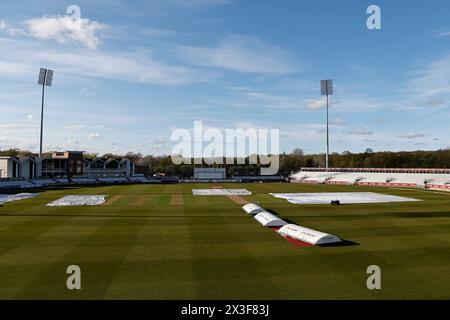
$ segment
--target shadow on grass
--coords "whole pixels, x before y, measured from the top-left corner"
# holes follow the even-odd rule
[[[296,224],[298,223],[291,220],[287,219],[286,219],[280,216],[281,215],[272,209],[266,209],[266,211],[278,217],[283,220],[289,224]]]
[[[332,243],[328,244],[318,245],[320,247],[343,247],[354,246],[358,246],[361,244],[348,240],[343,240],[340,242],[336,243]]]
[[[10,213],[12,214],[4,213],[6,214],[1,213],[0,217],[47,217],[51,218],[58,217],[88,218],[136,218],[140,219],[157,218],[173,218],[177,219],[181,218],[185,219],[194,218],[202,218],[206,219],[217,218],[217,215],[204,215],[200,216],[188,215],[190,216],[182,215],[113,215],[107,214],[103,215],[79,214],[32,214]],[[245,216],[241,217],[237,217],[233,215],[221,215],[220,218],[238,218],[243,220],[247,218]],[[62,208],[61,206],[57,208]]]
[[[280,217],[280,214],[274,210],[272,209],[263,209],[266,211],[276,216]]]

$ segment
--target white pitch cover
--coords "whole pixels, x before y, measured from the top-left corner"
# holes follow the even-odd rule
[[[11,202],[16,201],[29,199],[35,197],[39,195],[40,194],[34,193],[22,193],[18,194],[14,194],[12,195],[4,194],[0,194],[0,204],[7,202]]]
[[[376,203],[405,202],[409,202],[420,201],[415,199],[369,192],[339,192],[337,193],[271,193],[271,195],[277,198],[285,199],[289,202],[295,204],[330,204],[334,200],[339,200],[341,204],[353,204]]]
[[[253,194],[249,191],[245,189],[192,189],[192,192],[194,196],[242,196],[251,195]]]
[[[257,215],[257,214],[262,212],[266,212],[264,209],[257,205],[253,203],[248,203],[250,204],[247,204],[242,207],[245,212],[251,215]]]
[[[266,227],[281,227],[286,225],[289,224],[276,216],[268,212],[261,212],[254,217],[260,224]]]
[[[307,228],[292,224],[287,224],[277,231],[284,237],[288,236],[294,239],[302,241],[310,244],[317,245],[327,244],[341,242],[342,240],[336,236],[328,234]]]
[[[106,200],[104,199],[108,196],[104,195],[68,195],[70,196],[65,196],[46,205],[51,207],[70,206],[94,206],[103,204]]]

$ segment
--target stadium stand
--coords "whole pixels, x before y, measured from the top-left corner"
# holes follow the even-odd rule
[[[33,181],[34,187],[42,187],[58,185],[59,183],[56,181],[52,179],[44,178],[38,178],[34,180]]]
[[[0,179],[0,189],[19,189],[30,188],[34,187],[34,184],[29,181],[21,179]]]
[[[151,181],[144,176],[143,175],[141,176],[133,176],[128,178],[131,182],[142,183],[150,183]]]
[[[72,182],[76,183],[77,184],[92,184],[99,183],[99,181],[98,180],[94,178],[84,177],[78,177],[76,178],[71,178]]]
[[[450,179],[450,169],[379,169],[353,168],[349,169],[345,168],[338,169],[302,168],[300,172],[291,175],[291,182],[296,183],[336,184],[353,184],[365,186],[411,187],[429,188],[431,186],[437,188],[447,189]]]
[[[96,179],[100,182],[107,183],[127,183],[131,181],[126,178],[127,177],[100,177]]]
[[[233,176],[232,179],[241,182],[285,182],[286,180],[286,178],[282,176]]]
[[[57,183],[64,184],[69,184],[73,182],[67,178],[56,178],[54,179]]]

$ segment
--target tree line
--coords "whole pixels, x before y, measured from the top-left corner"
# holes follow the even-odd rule
[[[331,154],[330,159],[330,166],[337,168],[450,168],[450,149],[446,149],[434,151],[392,152],[375,152],[368,149],[363,153],[352,153],[347,151],[340,154],[336,153]],[[181,178],[189,178],[193,176],[194,167],[225,167],[228,175],[245,176],[250,176],[259,175],[261,166],[260,164],[249,164],[248,158],[244,159],[246,164],[236,164],[238,159],[232,159],[234,164],[230,165],[229,164],[219,165],[193,164],[177,165],[173,164],[170,156],[165,156],[143,155],[139,153],[130,152],[124,155],[108,154],[101,155],[97,154],[86,154],[85,158],[106,157],[125,157],[133,160],[136,165],[136,172],[149,175],[158,174],[164,174],[170,176],[177,176]],[[300,149],[295,149],[293,152],[280,154],[280,167],[279,174],[285,176],[297,171],[303,167],[324,167],[325,157],[323,154],[317,154],[307,155]],[[38,156],[32,152],[16,149],[10,149],[8,150],[0,151],[0,156]],[[191,159],[191,163],[194,163],[194,159]],[[226,159],[223,159],[223,163],[226,163]]]

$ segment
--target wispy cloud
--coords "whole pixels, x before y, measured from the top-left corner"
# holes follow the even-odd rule
[[[423,134],[419,133],[409,133],[405,134],[399,135],[399,138],[404,139],[415,139],[427,137]]]
[[[233,2],[230,0],[166,0],[167,3],[171,5],[175,5],[181,7],[194,8],[217,5],[223,5],[230,4]]]
[[[366,128],[361,128],[359,129],[347,131],[348,134],[360,136],[369,136],[373,135],[373,131]]]
[[[39,42],[24,41],[20,39],[0,39],[0,75],[12,75],[17,76],[34,74],[36,66],[47,65],[67,75],[86,77],[92,77],[148,84],[176,85],[207,80],[205,73],[200,73],[188,68],[171,65],[154,59],[148,54],[139,51],[133,52],[110,52],[98,50],[94,51],[87,51],[80,48],[73,48],[69,50],[61,47],[47,48]]]
[[[412,93],[417,100],[440,101],[445,100],[450,94],[450,55],[431,62],[413,75],[414,79],[410,82],[410,88]]]
[[[88,135],[88,138],[92,140],[95,139],[101,138],[102,136],[98,133],[92,133]]]
[[[326,101],[325,99],[321,99],[319,100],[311,100],[307,101],[307,109],[312,110],[320,110],[326,108]]]
[[[177,56],[187,62],[193,65],[226,69],[240,72],[253,73],[278,74],[287,74],[299,71],[299,64],[287,51],[281,48],[267,44],[259,38],[236,35],[231,35],[222,40],[215,47],[205,47],[183,46],[177,50]]]
[[[6,23],[5,21],[1,20],[0,21],[0,31],[5,33],[11,36],[22,35],[25,33],[21,28],[13,27]]]
[[[450,29],[448,28],[442,28],[438,29],[434,31],[434,35],[437,37],[450,37]]]

